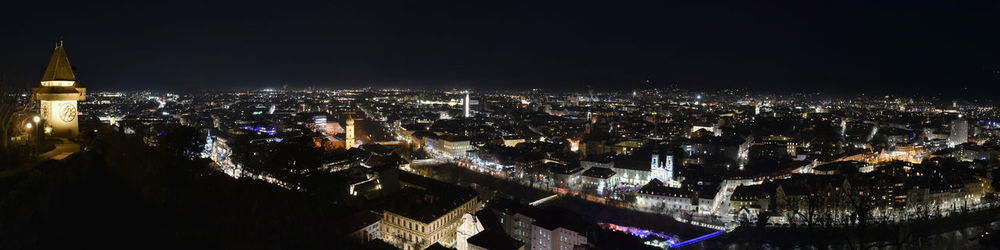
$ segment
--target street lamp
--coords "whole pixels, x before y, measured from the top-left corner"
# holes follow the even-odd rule
[[[30,129],[29,130],[33,127],[32,124],[33,123],[28,122],[30,123],[26,123],[25,125],[26,129]]]
[[[38,123],[40,122],[40,117],[37,115],[36,115],[32,118],[33,120],[33,122],[37,124]]]

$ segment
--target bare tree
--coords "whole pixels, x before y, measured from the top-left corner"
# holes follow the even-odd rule
[[[847,205],[847,213],[843,220],[845,223],[843,226],[847,242],[853,249],[855,245],[852,241],[856,241],[858,249],[868,249],[867,235],[870,231],[871,224],[873,221],[873,212],[878,206],[878,202],[882,194],[882,189],[861,185],[854,186],[845,190],[845,205]]]
[[[29,114],[33,108],[32,102],[22,103],[18,95],[24,92],[18,88],[13,87],[5,75],[0,78],[0,158],[6,166],[14,166],[19,165],[32,158],[34,154],[31,143],[14,141],[12,138],[16,135],[27,131],[22,131],[24,125],[30,118]]]

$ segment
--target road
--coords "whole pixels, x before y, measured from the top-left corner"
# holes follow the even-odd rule
[[[64,138],[49,138],[58,140],[54,144],[54,149],[38,155],[36,162],[19,167],[0,171],[0,178],[12,176],[26,170],[30,169],[36,165],[40,164],[42,162],[50,160],[61,160],[75,153],[80,151],[80,145],[72,142]]]
[[[53,150],[43,153],[38,158],[46,160],[48,159],[57,160],[61,160],[68,156],[80,151],[81,148],[79,144],[72,142],[65,138],[55,138],[58,142],[54,143],[55,148]]]

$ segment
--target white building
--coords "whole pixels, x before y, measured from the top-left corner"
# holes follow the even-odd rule
[[[596,189],[598,194],[603,194],[604,190],[611,189],[619,182],[615,172],[613,170],[606,168],[595,167],[585,170],[582,174],[580,180],[581,184],[584,189]]]
[[[425,145],[428,150],[434,153],[440,153],[455,158],[465,157],[467,152],[474,149],[473,148],[469,139],[465,137],[455,136],[431,136],[424,139]]]
[[[540,221],[536,221],[532,226],[531,249],[544,250],[573,250],[575,246],[587,244],[587,238],[579,233],[572,230],[548,223],[544,223]]]
[[[476,216],[470,213],[468,213],[462,216],[462,222],[456,230],[456,249],[461,250],[469,250],[469,245],[467,241],[469,238],[485,230],[482,224]]]
[[[664,183],[671,184],[675,182],[674,177],[674,160],[672,155],[667,155],[653,154],[651,157],[651,169],[652,175],[650,179],[657,179]]]
[[[968,138],[968,124],[966,120],[959,118],[960,119],[953,120],[951,124],[951,130],[950,135],[948,138],[948,143],[950,147],[961,144],[967,142]]]
[[[628,157],[615,159],[611,165],[618,182],[628,185],[633,185],[637,186],[646,184],[653,179],[657,179],[669,186],[680,186],[674,179],[674,161],[672,155],[654,153],[648,158],[643,157],[639,158]]]
[[[316,132],[325,133],[327,130],[327,117],[324,115],[317,115],[313,117],[313,123],[310,125],[313,127],[313,131]],[[274,109],[274,105],[273,104],[271,108],[271,112],[272,114]]]
[[[692,201],[693,193],[684,189],[666,186],[662,182],[656,181],[652,181],[643,187],[636,194],[636,201],[639,208],[644,210],[660,212],[671,212],[688,211],[692,210]]]

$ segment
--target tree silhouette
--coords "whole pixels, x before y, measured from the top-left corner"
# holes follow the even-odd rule
[[[10,87],[8,82],[0,82],[0,169],[18,167],[30,161],[34,156],[33,146],[39,143],[35,143],[16,141],[12,140],[12,137],[23,132],[25,122],[29,121],[29,114],[33,107],[33,101],[23,105],[19,102],[17,95],[21,92]],[[37,136],[32,136],[33,139],[39,140],[42,138]],[[37,128],[33,131],[42,131]]]

